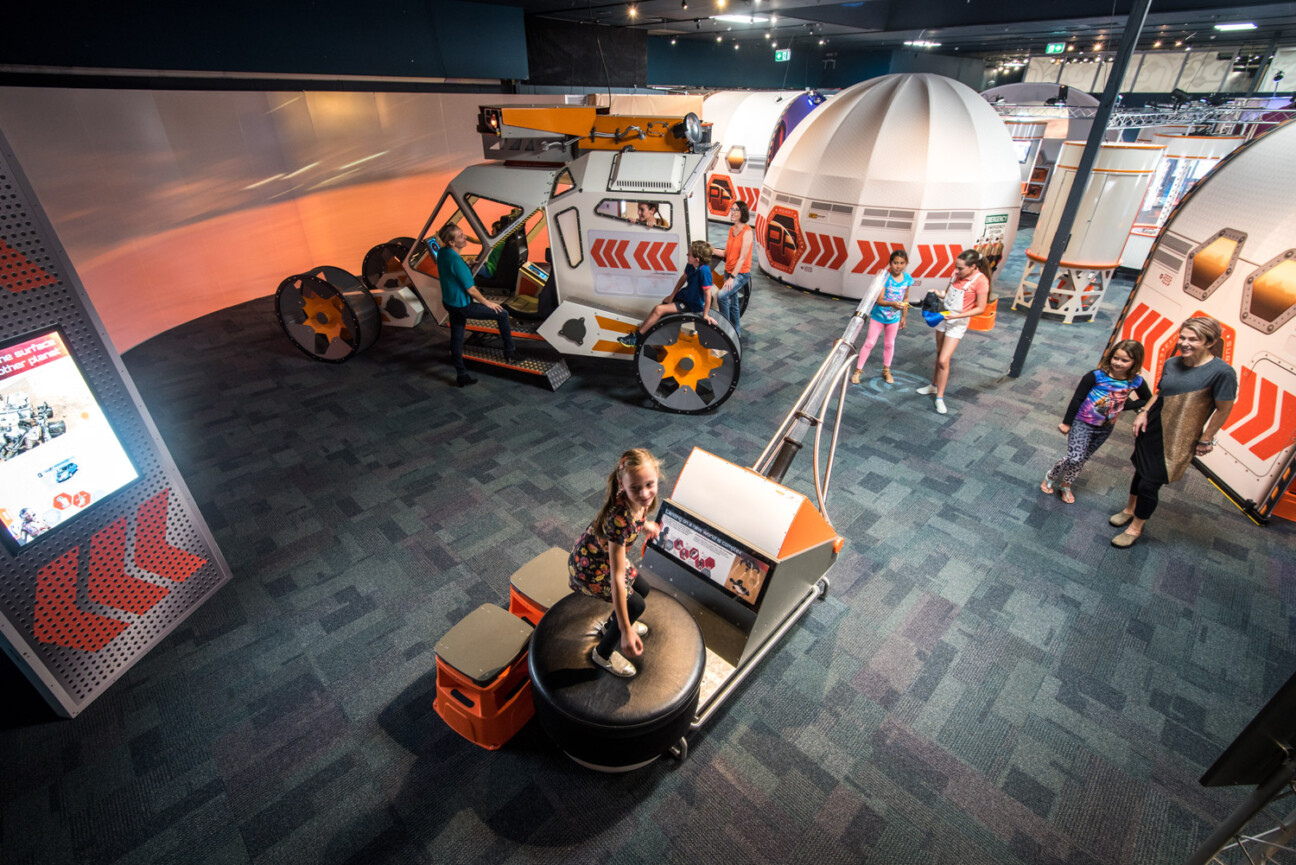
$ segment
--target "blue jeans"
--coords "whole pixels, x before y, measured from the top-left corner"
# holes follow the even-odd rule
[[[733,275],[733,285],[727,290],[721,289],[717,294],[717,306],[720,314],[729,321],[737,335],[741,336],[740,318],[741,308],[739,292],[743,286],[750,282],[750,272]]]
[[[453,362],[457,374],[463,375],[467,372],[463,356],[463,351],[466,325],[468,318],[495,320],[506,351],[513,352],[515,347],[511,332],[509,316],[507,310],[496,312],[482,304],[473,302],[463,307],[445,307],[449,317],[451,333],[451,349]]]

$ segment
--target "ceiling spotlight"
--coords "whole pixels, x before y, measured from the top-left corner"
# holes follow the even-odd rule
[[[1101,51],[1102,47],[1103,47],[1103,43],[1099,42],[1094,45],[1092,50],[1095,52]]]
[[[735,40],[734,49],[735,50],[739,50],[740,46]]]
[[[688,10],[688,0],[682,0],[681,8],[684,10]]]
[[[1156,40],[1153,45],[1152,47],[1155,48],[1160,48],[1162,44],[1161,40]]]
[[[768,40],[771,39],[771,35],[768,31],[764,34],[764,38]]]
[[[717,7],[723,10],[726,6],[726,0],[717,0]]]
[[[677,41],[673,36],[670,42],[671,45],[675,45]]]
[[[1181,47],[1183,43],[1182,40],[1176,40],[1175,45],[1175,47]]]
[[[638,11],[636,6],[632,4],[628,8],[628,14],[631,19],[637,17]]]
[[[723,36],[719,35],[717,35],[716,39],[717,43],[721,43],[723,40]]]
[[[778,21],[778,16],[775,14],[771,14],[770,19],[770,25],[775,26]]]
[[[1068,52],[1072,52],[1076,49],[1074,45],[1068,45],[1066,49]]]
[[[1192,45],[1188,45],[1184,47],[1185,52],[1188,52],[1192,50]]]
[[[818,42],[819,45],[824,45],[826,41],[825,39],[820,39]]]
[[[773,41],[775,42],[772,42],[771,47],[777,49],[778,45],[777,41]]]

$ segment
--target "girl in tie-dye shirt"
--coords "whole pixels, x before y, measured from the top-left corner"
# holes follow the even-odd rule
[[[1053,494],[1055,481],[1062,499],[1068,504],[1074,502],[1072,484],[1087,461],[1109,437],[1132,391],[1140,402],[1150,398],[1152,392],[1137,371],[1141,369],[1144,356],[1143,346],[1135,340],[1123,340],[1113,345],[1105,354],[1098,368],[1086,374],[1077,387],[1059,429],[1068,439],[1067,454],[1050,469],[1041,485],[1041,492]]]

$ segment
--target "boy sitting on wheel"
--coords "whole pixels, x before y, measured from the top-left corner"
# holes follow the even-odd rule
[[[662,303],[654,307],[645,321],[636,329],[617,340],[623,345],[634,346],[640,337],[645,333],[665,315],[689,312],[701,314],[708,324],[715,324],[709,313],[712,302],[713,278],[709,265],[712,255],[712,248],[708,242],[700,240],[690,243],[686,268],[675,289]]]

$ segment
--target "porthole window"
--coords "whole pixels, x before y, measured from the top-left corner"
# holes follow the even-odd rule
[[[1241,315],[1243,322],[1266,334],[1272,333],[1296,316],[1296,250],[1289,249],[1265,264],[1247,277],[1244,286]]]
[[[1205,242],[1191,251],[1184,277],[1184,292],[1200,300],[1204,300],[1223,284],[1232,273],[1247,235],[1243,232],[1225,228]]]

